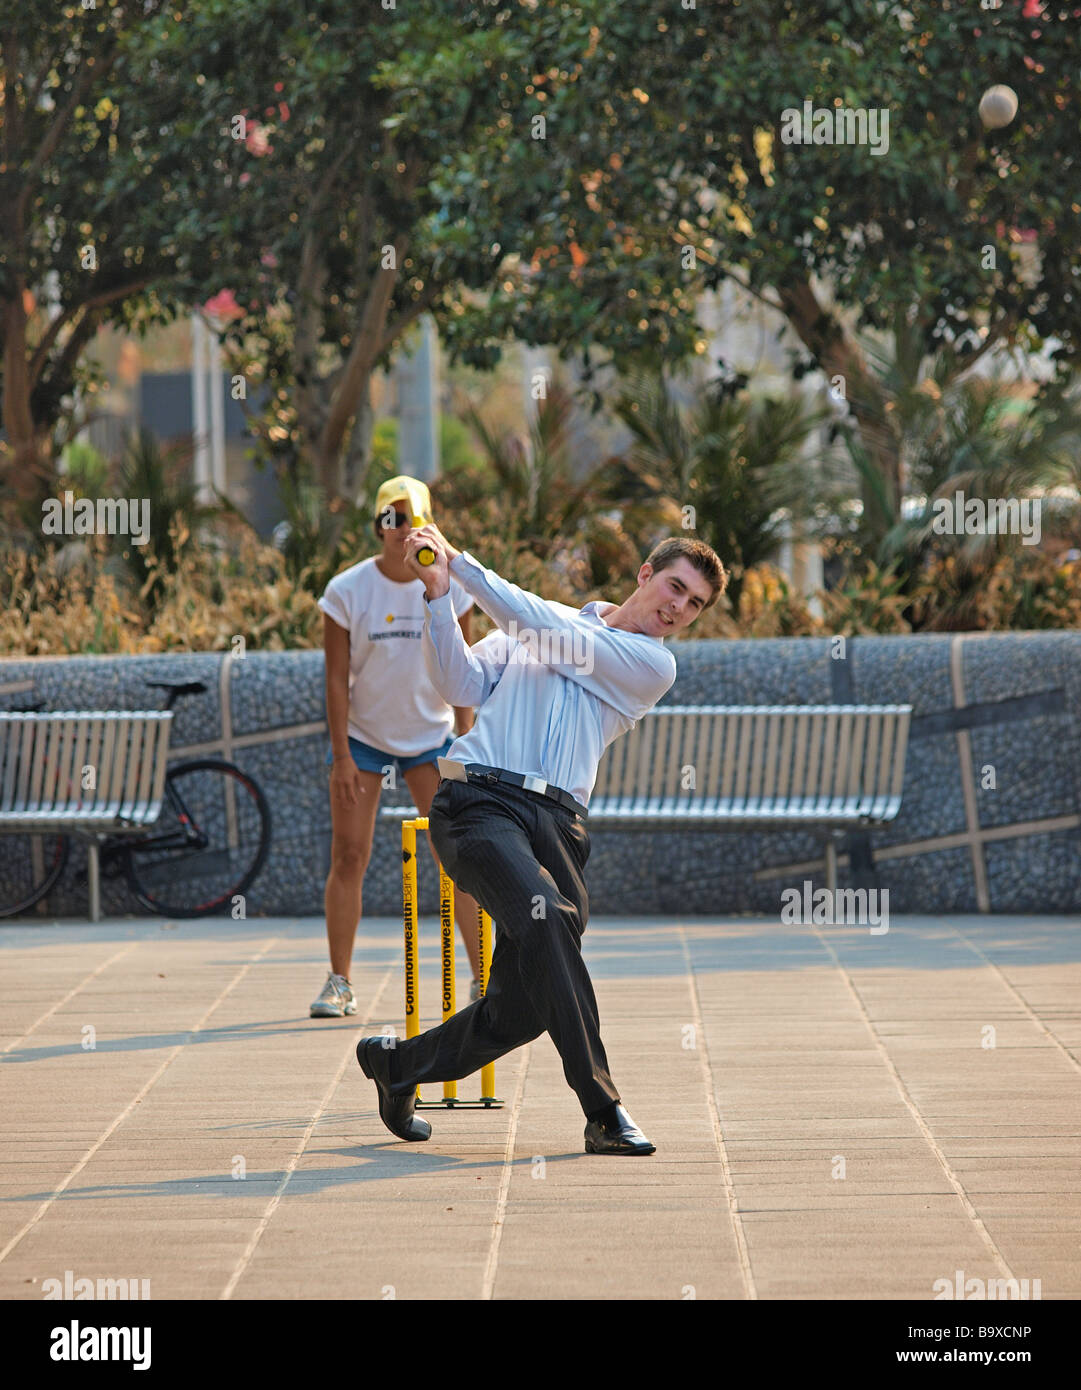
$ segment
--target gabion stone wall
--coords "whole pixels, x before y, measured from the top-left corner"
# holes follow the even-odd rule
[[[910,703],[914,706],[901,814],[888,829],[846,835],[840,850],[840,886],[889,889],[891,912],[1075,912],[1081,909],[1081,632],[850,638],[842,645],[837,638],[673,643],[679,674],[665,704]],[[171,744],[176,756],[216,753],[234,760],[261,783],[273,809],[275,838],[266,867],[248,894],[247,915],[320,915],[330,848],[322,653],[296,652],[231,658],[222,653],[0,661],[0,709],[37,697],[50,709],[158,708],[161,692],[146,689],[146,680],[205,681],[208,693],[177,703]],[[594,826],[587,875],[594,914],[780,913],[781,890],[806,878],[824,881],[822,841],[807,832],[735,833]],[[364,915],[400,914],[400,822],[380,822],[364,889]],[[48,917],[86,915],[85,848],[76,841],[67,869],[44,910]],[[122,881],[102,883],[105,914],[138,912]],[[421,908],[436,909],[436,871],[429,855],[421,855]],[[405,788],[384,792],[384,804],[409,801]]]

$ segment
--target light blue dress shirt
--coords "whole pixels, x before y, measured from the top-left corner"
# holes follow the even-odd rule
[[[580,610],[533,596],[484,567],[466,551],[451,560],[451,574],[497,627],[471,649],[455,616],[449,594],[426,603],[423,650],[432,684],[450,705],[476,707],[475,726],[453,743],[447,756],[460,762],[475,762],[545,779],[587,806],[604,748],[648,712],[674,683],[677,663],[660,638],[607,627],[594,601]]]

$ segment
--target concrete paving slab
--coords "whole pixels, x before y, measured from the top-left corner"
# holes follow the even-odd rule
[[[0,930],[0,1113],[0,1298],[39,1299],[44,1277],[140,1278],[160,1298],[358,1299],[933,1299],[936,1278],[1040,1278],[1043,1299],[1081,1296],[1081,1198],[1074,1179],[1081,1126],[1081,940],[1074,921],[1025,918],[893,918],[886,937],[744,919],[600,919],[585,935],[610,1060],[628,1108],[659,1147],[651,1158],[609,1159],[582,1153],[583,1118],[547,1036],[498,1062],[499,1110],[426,1111],[434,1133],[428,1145],[402,1145],[384,1130],[352,1051],[360,1035],[403,1026],[400,925],[387,919],[365,920],[357,950],[355,1019],[309,1020],[306,1007],[325,979],[323,924],[317,920],[201,921],[8,924]],[[421,1009],[434,1024],[439,960],[431,939],[422,951]]]

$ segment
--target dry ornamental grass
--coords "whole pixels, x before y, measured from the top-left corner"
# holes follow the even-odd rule
[[[10,657],[100,653],[118,654],[228,650],[240,636],[247,650],[280,651],[322,647],[322,621],[317,602],[323,582],[307,569],[292,580],[282,554],[246,528],[208,526],[195,538],[177,526],[172,534],[175,569],[150,554],[146,581],[137,589],[122,555],[110,551],[104,537],[91,537],[37,555],[14,549],[0,555],[0,653]],[[760,564],[744,574],[737,615],[725,597],[704,613],[680,640],[923,631],[1081,628],[1081,561],[1062,562],[1043,552],[1012,551],[975,570],[952,557],[933,560],[918,581],[904,586],[898,577],[868,565],[819,598],[822,619],[774,566]],[[589,557],[584,546],[565,546],[544,557],[511,538],[487,539],[480,534],[461,538],[481,561],[528,591],[575,608],[600,597],[619,602],[632,590],[633,573],[599,587],[590,583]],[[491,631],[491,620],[475,609],[474,641]],[[346,557],[340,569],[364,556]]]

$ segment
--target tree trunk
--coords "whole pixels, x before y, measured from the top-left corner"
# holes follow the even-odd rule
[[[15,498],[22,504],[35,504],[49,495],[56,481],[56,471],[51,455],[51,432],[34,422],[31,405],[31,391],[26,332],[27,321],[23,303],[24,279],[17,277],[12,296],[4,306],[4,345],[3,424],[8,441],[6,479]]]
[[[361,384],[347,446],[343,449],[334,445],[323,430],[311,441],[308,452],[313,474],[317,480],[334,515],[339,516],[345,511],[341,503],[352,504],[357,500],[369,464],[374,424],[374,415],[371,402],[371,378],[369,374]]]
[[[374,417],[371,400],[371,375],[364,379],[355,413],[348,446],[340,470],[340,494],[353,503],[357,500],[367,469],[371,454],[371,445],[374,428]]]
[[[880,488],[869,479],[861,478],[861,497],[864,507],[864,524],[873,543],[880,542],[899,513],[902,490],[901,465],[898,443],[886,420],[887,397],[856,344],[848,338],[838,321],[820,306],[809,282],[805,280],[778,287],[778,295],[787,317],[803,343],[812,352],[827,378],[842,377],[844,393]]]
[[[872,400],[861,391],[859,397],[849,397],[849,404],[857,424],[861,441],[867,453],[878,487],[869,479],[861,477],[861,498],[864,504],[863,523],[873,544],[877,546],[900,518],[902,483],[897,439],[883,422],[883,413],[886,403],[884,395],[878,390]]]

